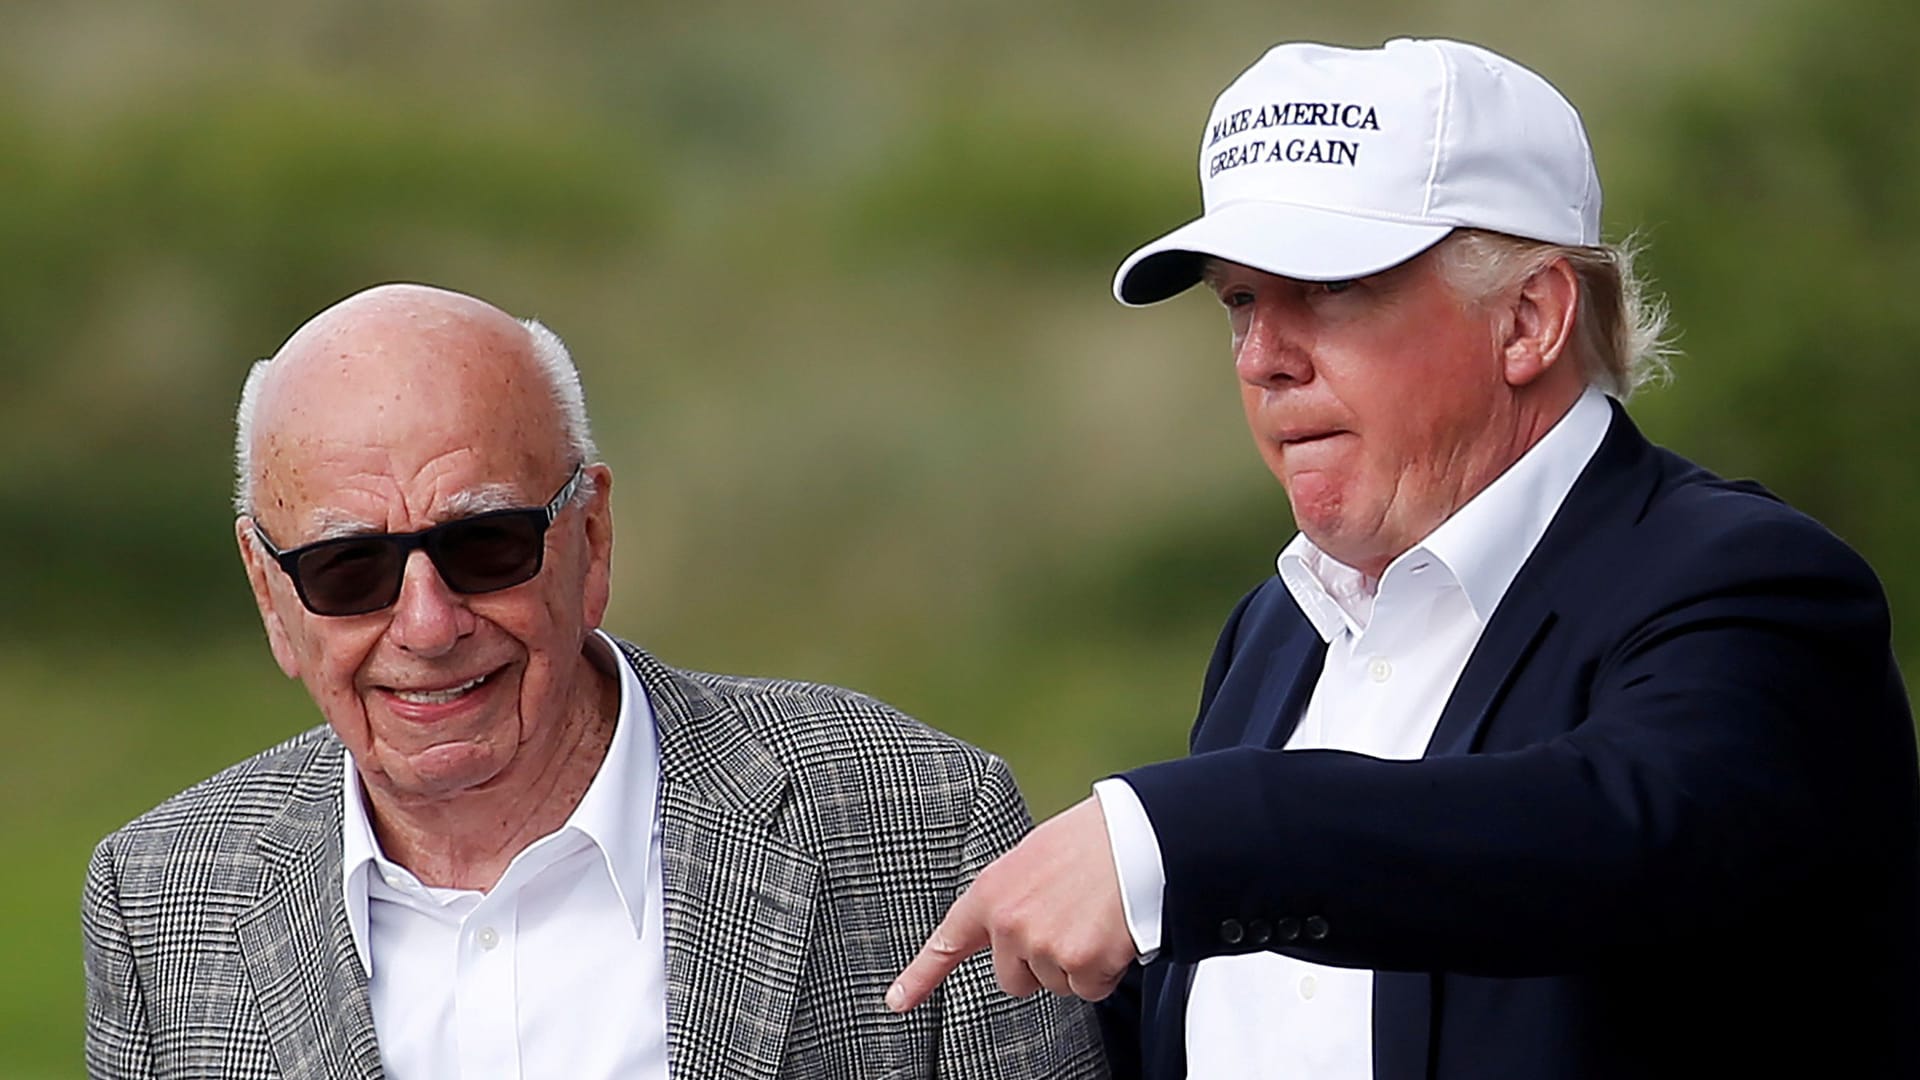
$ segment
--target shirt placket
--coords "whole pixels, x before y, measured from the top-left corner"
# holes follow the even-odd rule
[[[1382,582],[1368,625],[1356,644],[1348,680],[1363,704],[1355,718],[1354,748],[1375,756],[1395,756],[1390,749],[1399,745],[1403,735],[1401,728],[1410,720],[1405,681],[1412,673],[1407,670],[1412,653],[1419,648],[1431,615],[1434,592],[1430,583],[1401,570]]]
[[[462,1080],[520,1080],[521,1060],[515,999],[518,925],[517,899],[497,892],[490,894],[463,920],[457,940],[455,1025]]]

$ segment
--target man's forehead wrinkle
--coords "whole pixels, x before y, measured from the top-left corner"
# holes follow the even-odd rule
[[[318,474],[326,469],[325,457],[311,474],[295,466],[284,470],[294,490],[274,490],[274,507],[290,514],[297,525],[296,537],[287,539],[289,543],[302,544],[324,539],[388,531],[391,509],[396,501],[404,502],[404,495],[390,474],[373,469],[358,470],[331,481],[323,481]],[[326,490],[308,491],[306,481],[310,479],[316,484],[326,483]]]
[[[300,451],[284,464],[270,459],[262,472],[273,481],[264,487],[260,516],[277,542],[283,538],[272,527],[290,519],[296,524],[298,544],[347,535],[409,531],[482,510],[525,505],[511,484],[493,482],[471,483],[476,449],[460,446],[418,462],[406,461],[391,450],[340,443],[321,437],[304,440],[270,439],[270,447],[297,441]]]

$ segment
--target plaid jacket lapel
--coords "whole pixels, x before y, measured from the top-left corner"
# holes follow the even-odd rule
[[[817,868],[810,856],[773,835],[772,824],[790,783],[784,770],[751,735],[724,700],[623,642],[621,646],[647,691],[660,728],[662,859],[665,919],[669,1070],[676,1080],[716,1077],[769,1080],[779,1075],[813,925]]]
[[[285,809],[260,833],[256,844],[267,869],[260,899],[234,921],[243,961],[282,1076],[292,1080],[378,1080],[382,1076],[365,975],[354,948],[346,918],[341,880],[339,751],[330,755],[335,767],[310,769]]]

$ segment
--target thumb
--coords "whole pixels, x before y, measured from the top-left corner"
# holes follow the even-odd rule
[[[991,944],[991,939],[984,921],[970,902],[973,894],[967,893],[955,902],[942,922],[932,933],[920,951],[896,979],[886,994],[886,1004],[895,1013],[905,1012],[921,1004],[948,975],[970,956]]]

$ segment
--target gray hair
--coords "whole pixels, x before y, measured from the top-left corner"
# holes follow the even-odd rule
[[[1579,291],[1571,346],[1588,383],[1623,401],[1642,386],[1664,382],[1671,378],[1671,359],[1679,353],[1667,335],[1667,307],[1635,273],[1634,262],[1641,246],[1632,236],[1619,245],[1575,246],[1528,240],[1489,231],[1462,228],[1450,233],[1435,249],[1441,274],[1457,294],[1475,303],[1521,283],[1557,259],[1565,258],[1574,272]]]
[[[591,433],[580,376],[562,339],[535,318],[519,320],[528,333],[535,363],[547,383],[551,398],[560,414],[569,454],[575,463],[593,463],[599,461],[599,452]],[[256,411],[260,392],[278,357],[264,358],[253,363],[245,380],[235,418],[235,479],[233,502],[236,513],[247,516],[253,513],[253,449]],[[594,487],[590,473],[583,476],[573,499],[577,502],[591,497]]]

